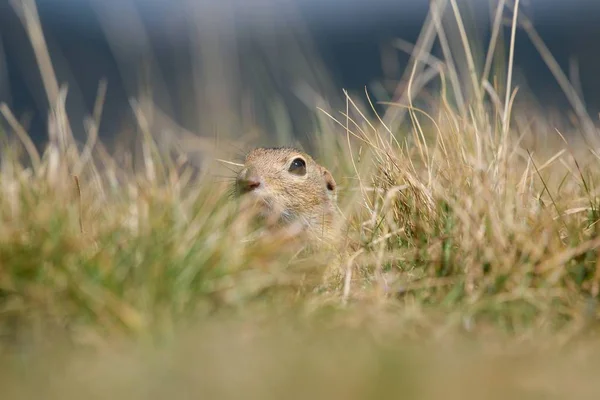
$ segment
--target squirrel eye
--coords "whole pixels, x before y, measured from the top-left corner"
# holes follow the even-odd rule
[[[306,174],[306,161],[301,158],[295,158],[292,162],[290,166],[288,171],[293,174],[302,176]]]

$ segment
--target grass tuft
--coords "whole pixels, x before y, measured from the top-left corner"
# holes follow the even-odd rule
[[[544,117],[515,107],[516,90],[510,87],[516,24],[521,16],[514,13],[507,89],[494,86],[499,74],[489,79],[493,56],[489,53],[480,77],[455,0],[451,3],[467,53],[469,82],[463,93],[450,95],[444,85],[445,64],[438,65],[443,82],[436,96],[417,97],[411,90],[425,85],[416,65],[409,75],[407,102],[387,101],[389,114],[373,118],[346,92],[347,108],[338,114],[324,112],[323,131],[316,135],[317,160],[331,169],[339,184],[344,239],[341,248],[306,249],[292,237],[267,231],[253,223],[252,212],[231,196],[231,182],[217,182],[207,171],[189,167],[183,154],[162,151],[152,136],[151,118],[132,100],[139,126],[142,154],[134,169],[108,153],[96,137],[106,84],[101,84],[85,147],[75,144],[64,109],[64,95],[51,72],[44,75],[52,107],[48,145],[40,155],[6,104],[0,110],[17,140],[1,149],[0,182],[0,346],[6,355],[61,338],[77,348],[110,349],[126,338],[160,344],[177,337],[186,343],[168,357],[186,359],[173,382],[200,379],[210,393],[227,393],[226,379],[237,378],[236,388],[249,391],[258,398],[277,397],[291,388],[308,397],[309,390],[287,381],[278,363],[286,363],[299,380],[308,379],[329,396],[349,396],[355,389],[370,397],[393,393],[418,393],[410,378],[412,359],[398,343],[450,343],[482,339],[482,346],[507,348],[505,342],[536,344],[538,350],[567,348],[596,333],[600,287],[600,208],[596,181],[600,175],[597,150],[578,138],[578,127],[544,141],[535,140],[541,133],[518,124],[525,114],[543,125]],[[33,1],[19,11],[31,35],[41,35]],[[145,385],[122,386],[131,397],[143,397]],[[105,366],[88,373],[118,383]],[[199,348],[183,333],[199,327]],[[533,394],[518,385],[504,387],[511,394]],[[44,41],[37,41],[36,55],[47,61]],[[333,367],[350,377],[346,381],[324,371]],[[144,373],[152,377],[159,361],[152,360]],[[136,355],[132,374],[146,363]],[[84,384],[71,387],[73,395],[85,393]],[[255,368],[244,364],[244,357],[262,363]],[[393,371],[403,372],[404,380],[394,382]],[[442,387],[454,387],[438,373]],[[185,356],[187,350],[198,357],[193,363]],[[548,376],[554,374],[538,364],[536,368]],[[11,385],[23,397],[28,390]],[[234,365],[229,372],[223,365],[230,360]],[[195,376],[195,366],[207,376]],[[75,369],[79,355],[69,361]],[[410,118],[402,120],[401,108]]]

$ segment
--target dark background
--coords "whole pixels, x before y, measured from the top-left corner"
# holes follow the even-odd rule
[[[292,111],[288,112],[292,131],[300,134],[312,128],[304,122],[307,108],[315,106],[298,100],[295,83],[305,80],[323,96],[340,96],[342,87],[358,93],[379,80],[400,78],[409,55],[399,52],[393,53],[399,69],[383,74],[381,51],[389,51],[392,40],[397,37],[415,43],[430,4],[425,0],[372,0],[368,1],[298,0],[248,0],[186,2],[182,0],[37,0],[38,10],[60,82],[69,82],[68,110],[73,120],[82,120],[92,109],[99,80],[106,78],[109,86],[100,136],[105,140],[131,125],[131,113],[127,98],[136,96],[144,79],[156,85],[155,100],[161,109],[180,125],[193,132],[210,135],[217,125],[199,123],[200,115],[209,120],[211,107],[231,105],[235,111],[244,108],[237,101],[241,92],[255,98],[257,115],[269,107],[262,99],[272,95],[262,91],[275,92]],[[565,71],[569,72],[569,62],[577,61],[582,91],[590,113],[596,120],[600,109],[600,53],[597,46],[600,39],[600,0],[523,0],[521,11],[533,21],[537,30]],[[28,128],[37,143],[42,143],[46,137],[47,104],[31,48],[20,21],[7,0],[0,0],[0,100],[8,103]],[[515,59],[518,68],[517,83],[525,85],[538,98],[541,106],[566,111],[568,103],[549,71],[523,32],[519,29]],[[193,84],[194,50],[210,48],[211,40],[227,49],[224,64],[215,64],[220,77],[205,73],[200,83]],[[468,27],[476,30],[482,43],[486,45],[489,35],[490,1],[459,1],[469,15]],[[134,33],[137,26],[131,15],[136,15],[147,36],[143,41]],[[148,76],[140,65],[140,60],[147,60],[150,54],[154,68]],[[191,38],[190,31],[202,37],[201,46]],[[232,124],[220,128],[234,130],[246,123]],[[82,137],[82,126],[75,123],[76,136]],[[278,126],[265,122],[262,128],[276,130]],[[219,101],[214,94],[230,93]],[[211,71],[205,62],[201,70]],[[304,50],[304,58],[294,55]]]

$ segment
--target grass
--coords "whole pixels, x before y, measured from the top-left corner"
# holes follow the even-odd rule
[[[5,135],[0,172],[0,327],[3,363],[2,386],[5,398],[107,396],[133,399],[165,396],[239,398],[324,397],[369,398],[393,395],[426,398],[457,397],[592,398],[598,390],[591,377],[596,366],[600,247],[597,181],[600,174],[597,151],[592,145],[544,124],[544,116],[512,108],[514,96],[507,90],[505,103],[490,83],[485,101],[478,96],[460,114],[443,84],[426,112],[413,105],[417,98],[402,106],[408,117],[391,128],[380,119],[367,117],[366,110],[349,95],[345,112],[324,114],[315,157],[332,170],[341,189],[339,205],[346,219],[347,244],[339,253],[326,250],[302,253],[284,239],[246,240],[259,229],[228,195],[228,182],[216,182],[209,171],[194,171],[180,158],[162,154],[149,134],[143,113],[139,113],[143,168],[124,168],[95,141],[94,121],[90,121],[90,140],[82,150],[71,138],[63,102],[54,100],[51,141],[39,156],[7,106],[0,110],[20,143]],[[419,76],[412,74],[409,85],[420,86]],[[394,114],[401,103],[389,103],[390,112]],[[469,73],[476,74],[474,63],[469,61]]]

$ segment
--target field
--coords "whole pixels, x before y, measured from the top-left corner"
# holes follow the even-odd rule
[[[406,104],[388,104],[386,115],[370,117],[368,92],[361,100],[346,95],[347,109],[321,113],[321,130],[314,135],[315,158],[331,170],[340,188],[340,208],[347,222],[344,234],[350,244],[342,248],[299,253],[275,237],[265,241],[246,240],[256,229],[229,195],[232,181],[215,179],[215,170],[193,168],[182,154],[164,154],[148,132],[150,116],[139,110],[142,167],[132,168],[105,149],[95,135],[102,104],[100,100],[89,125],[89,141],[80,147],[71,136],[59,86],[45,68],[43,48],[38,55],[42,72],[50,76],[46,90],[53,108],[49,143],[40,155],[8,106],[2,105],[4,135],[0,171],[0,288],[1,384],[2,398],[163,398],[167,396],[185,398],[369,398],[398,396],[412,398],[598,398],[600,388],[594,381],[600,347],[597,336],[600,283],[600,208],[597,185],[600,169],[595,121],[585,113],[560,70],[555,74],[572,102],[576,123],[557,126],[533,109],[512,106],[519,95],[511,84],[513,35],[506,66],[479,74],[473,69],[467,83],[470,95],[457,95],[456,72],[447,68],[440,73],[442,83],[433,102],[409,97]],[[425,79],[415,68],[409,78],[409,91]]]

